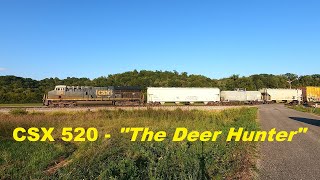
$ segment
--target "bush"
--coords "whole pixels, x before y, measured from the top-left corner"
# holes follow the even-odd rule
[[[294,106],[287,106],[290,108],[303,112],[313,113],[319,115],[320,115],[320,108],[309,107],[301,105],[298,105]]]
[[[9,111],[10,114],[15,115],[24,115],[28,114],[28,110],[27,112],[26,109],[23,109],[19,108],[17,109],[13,109]]]

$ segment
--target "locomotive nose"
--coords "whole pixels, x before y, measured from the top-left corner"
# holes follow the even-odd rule
[[[43,102],[43,105],[48,106],[47,95],[45,93],[43,96],[43,100],[42,98]]]

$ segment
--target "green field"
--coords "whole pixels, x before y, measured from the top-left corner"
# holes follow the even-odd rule
[[[0,104],[0,107],[30,107],[39,106],[43,106],[43,104],[41,103],[30,103],[26,104]]]
[[[67,179],[213,179],[250,179],[255,169],[256,143],[242,142],[225,142],[225,134],[215,142],[172,142],[169,138],[161,142],[131,142],[129,135],[120,134],[120,127],[148,127],[153,130],[165,130],[170,138],[176,127],[185,127],[191,130],[206,131],[222,130],[226,132],[232,127],[243,127],[247,130],[255,130],[260,129],[256,121],[257,108],[240,108],[220,111],[201,111],[197,110],[185,111],[178,109],[174,111],[158,110],[142,110],[126,111],[122,110],[112,111],[103,110],[98,112],[56,113],[28,113],[0,114],[0,179],[54,179],[58,178]],[[12,138],[12,131],[17,127],[55,127],[54,135],[56,142],[15,142]],[[99,138],[96,142],[65,142],[59,139],[62,127],[94,127],[98,129],[101,136],[108,132],[113,135],[110,139]]]
[[[320,115],[320,108],[308,107],[301,105],[297,105],[293,106],[287,106],[290,108],[303,112],[313,113],[319,115]]]

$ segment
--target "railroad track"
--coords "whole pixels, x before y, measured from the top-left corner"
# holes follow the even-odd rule
[[[232,108],[246,107],[250,107],[249,105],[225,106],[207,106],[203,105],[181,106],[174,105],[160,106],[153,106],[143,105],[141,106],[87,106],[65,107],[54,107],[40,106],[34,107],[30,106],[22,107],[24,106],[16,107],[0,107],[0,113],[9,113],[11,110],[16,109],[24,109],[29,112],[62,112],[83,111],[89,111],[110,110],[117,110],[121,109],[126,110],[140,110],[155,109],[176,110],[174,109],[191,110],[195,109],[202,110],[220,110]]]
[[[229,106],[233,106],[231,107],[240,106],[249,106],[260,105],[258,104],[218,104],[206,105],[200,104],[198,105],[195,104],[191,105],[99,105],[83,106],[85,105],[72,106],[58,107],[60,106],[55,107],[49,106],[0,106],[0,109],[19,109],[19,108],[23,109],[28,108],[28,109],[37,108],[41,109],[44,108],[64,109],[68,109],[73,108],[73,109],[80,108],[122,108],[141,107],[143,108],[148,107],[153,108],[172,107],[210,107]]]
[[[31,109],[35,108],[36,109],[58,109],[68,109],[87,108],[124,108],[139,107],[145,108],[147,107],[152,108],[156,108],[175,107],[213,107],[226,106],[230,106],[234,107],[239,106],[254,106],[251,104],[247,104],[229,105],[225,105],[221,104],[219,105],[160,105],[156,106],[152,105],[131,105],[119,106],[115,105],[97,106],[82,106],[64,107],[59,107],[41,106],[0,106],[0,109],[27,109],[25,108]]]
[[[21,108],[19,109],[32,108],[48,108],[50,107],[42,106],[1,106],[0,109],[18,109]]]

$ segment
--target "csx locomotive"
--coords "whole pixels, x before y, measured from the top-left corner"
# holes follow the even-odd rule
[[[81,104],[92,104],[96,105],[101,104],[124,105],[141,105],[144,101],[144,96],[141,88],[133,86],[113,86],[103,87],[81,86],[75,86],[57,85],[54,90],[48,92],[48,94],[45,94],[43,100],[43,104],[47,106],[63,107],[74,106]]]

